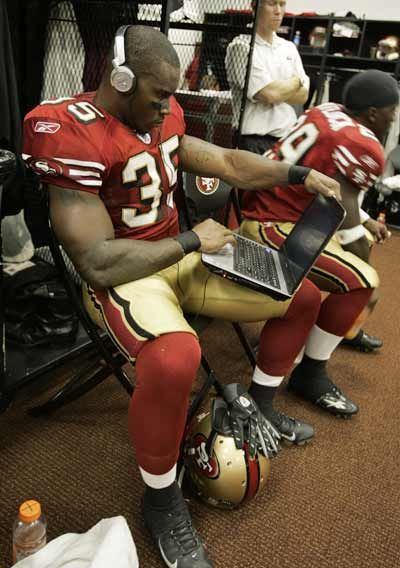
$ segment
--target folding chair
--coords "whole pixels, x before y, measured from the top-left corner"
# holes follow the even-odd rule
[[[190,173],[183,172],[181,178],[181,182],[183,197],[183,213],[185,225],[189,229],[199,222],[207,218],[212,217],[220,222],[227,225],[232,207],[239,224],[241,219],[240,212],[240,208],[236,191],[225,182],[216,178],[210,178],[200,177]],[[256,356],[254,350],[238,322],[232,322],[232,325],[240,341],[252,367],[256,366]]]
[[[128,362],[123,355],[114,347],[106,333],[98,328],[88,315],[82,301],[81,294],[76,284],[79,278],[71,262],[59,244],[50,220],[47,191],[43,189],[49,229],[49,247],[55,264],[64,283],[71,302],[75,309],[81,323],[95,348],[94,358],[79,374],[74,377],[60,390],[46,402],[29,410],[30,415],[37,416],[49,413],[65,404],[75,400],[95,387],[109,376],[114,375],[130,396],[133,392],[134,385],[122,367]],[[209,389],[214,385],[218,393],[221,388],[212,369],[205,356],[201,356],[201,364],[207,376],[206,381],[194,399],[192,405],[189,410],[188,419],[193,417]],[[208,325],[208,318],[187,315],[187,319],[198,334]]]

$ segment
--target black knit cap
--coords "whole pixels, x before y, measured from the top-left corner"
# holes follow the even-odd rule
[[[349,80],[344,87],[342,99],[345,107],[350,110],[357,111],[362,111],[372,107],[380,108],[397,104],[399,103],[399,88],[395,79],[390,74],[374,69],[358,73]]]

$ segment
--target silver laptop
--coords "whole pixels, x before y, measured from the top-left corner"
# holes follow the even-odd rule
[[[202,253],[202,261],[212,272],[280,300],[285,300],[291,297],[342,222],[345,216],[345,211],[341,204],[334,198],[326,198],[318,194],[304,212],[279,250],[272,249],[267,245],[261,244],[236,234],[236,246],[227,245],[218,252],[212,254]]]

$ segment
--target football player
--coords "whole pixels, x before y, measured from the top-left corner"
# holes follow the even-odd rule
[[[330,380],[326,371],[326,364],[332,352],[363,312],[370,312],[376,299],[378,275],[369,263],[368,230],[377,242],[383,242],[389,237],[386,226],[371,219],[359,206],[359,200],[383,172],[384,154],[381,142],[394,118],[399,99],[398,83],[389,75],[376,69],[354,75],[346,84],[343,95],[344,106],[333,103],[327,103],[307,111],[288,135],[279,141],[266,155],[273,159],[320,170],[339,181],[347,215],[342,225],[315,264],[309,276],[322,290],[330,293],[322,303],[318,319],[306,344],[304,357],[291,376],[288,386],[299,395],[334,413],[347,414],[343,394]],[[243,235],[279,248],[312,198],[302,184],[292,184],[287,187],[280,184],[270,191],[246,193],[243,199],[243,222],[240,229]],[[309,381],[309,376],[318,376],[318,380]]]
[[[339,183],[310,169],[301,169],[246,152],[221,148],[186,135],[183,112],[173,95],[181,79],[179,59],[172,45],[164,35],[151,27],[127,26],[118,30],[114,42],[114,49],[97,92],[44,102],[26,116],[24,126],[24,159],[49,188],[51,218],[56,234],[82,277],[85,304],[93,320],[106,329],[127,359],[136,363],[136,386],[129,409],[129,430],[145,487],[143,506],[145,521],[166,564],[178,568],[206,568],[212,564],[191,519],[176,478],[176,468],[192,385],[200,363],[200,349],[197,336],[184,317],[183,311],[236,321],[268,321],[262,331],[258,356],[257,376],[274,380],[289,370],[316,319],[320,302],[320,291],[306,280],[291,301],[280,302],[209,273],[202,263],[199,251],[212,252],[235,240],[230,230],[208,218],[190,231],[180,233],[173,195],[177,180],[177,167],[204,176],[215,176],[250,190],[303,181],[308,190],[332,196],[338,194]],[[314,429],[305,423],[277,414],[276,427],[281,435],[298,444],[312,437]],[[270,399],[274,391],[261,385],[258,398]]]

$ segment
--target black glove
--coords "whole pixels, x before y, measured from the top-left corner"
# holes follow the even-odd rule
[[[236,448],[243,449],[244,443],[248,443],[250,457],[254,458],[258,448],[268,457],[274,457],[280,449],[279,443],[280,435],[276,429],[263,415],[252,398],[240,383],[232,383],[224,387],[223,392],[223,397],[227,404],[230,425]]]

